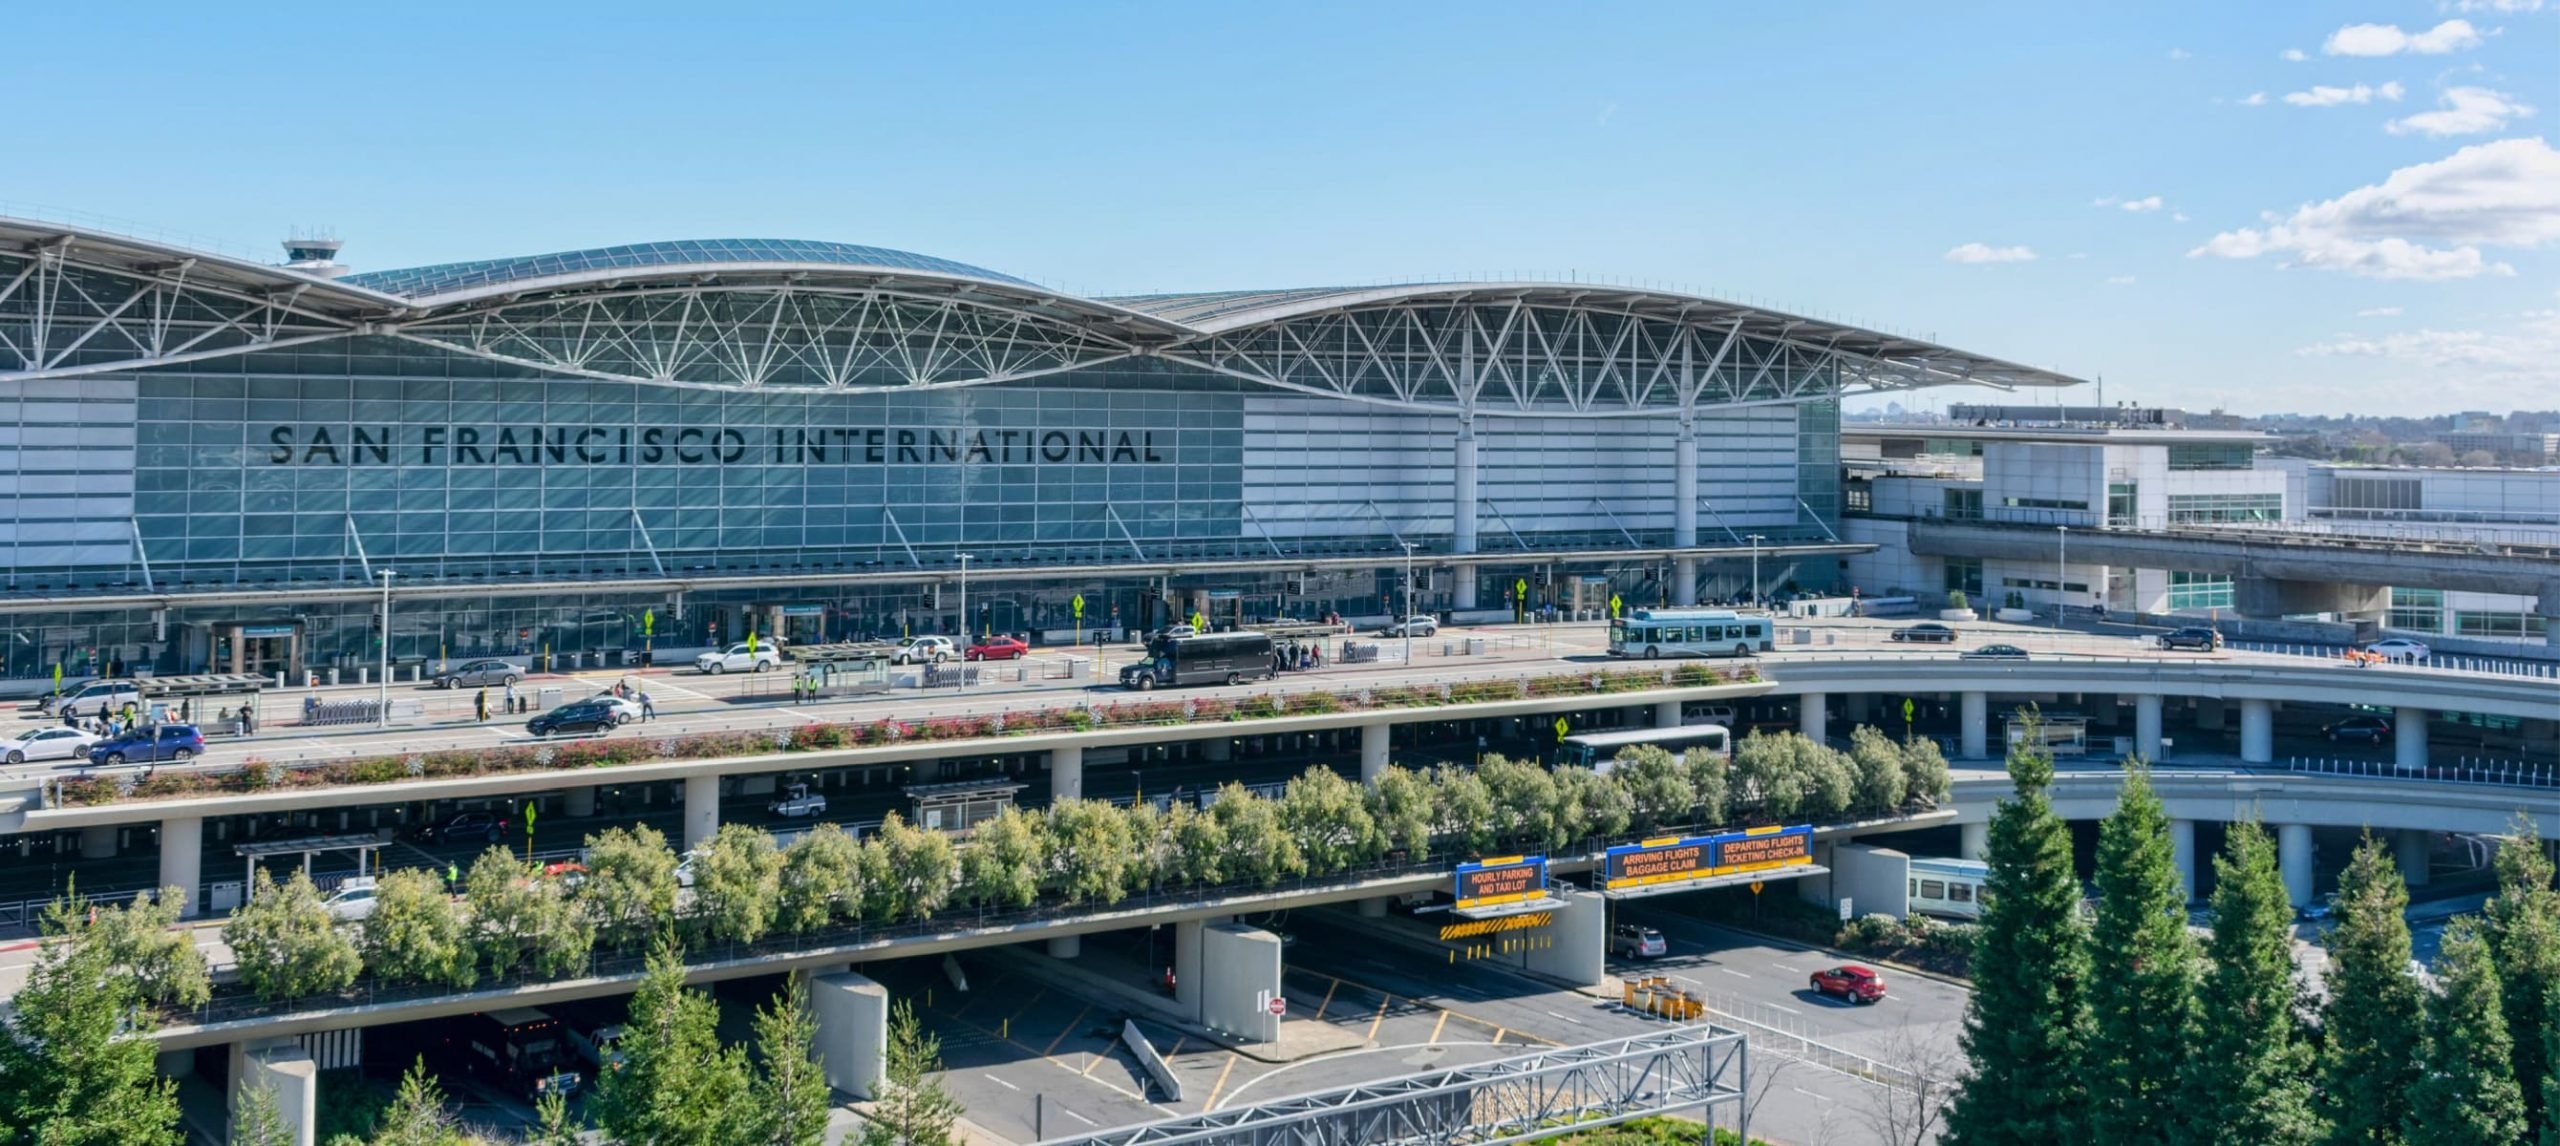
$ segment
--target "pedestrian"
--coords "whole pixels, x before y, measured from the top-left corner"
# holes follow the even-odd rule
[[[182,700],[179,710],[179,723],[193,724],[191,698]]]
[[[514,683],[510,680],[504,683],[504,700],[506,712],[511,714],[515,712],[518,698]]]
[[[642,712],[643,721],[654,721],[656,715],[653,697],[643,689],[638,695],[638,699]]]
[[[457,864],[449,861],[446,873],[449,893],[458,892],[460,885],[460,875]]]
[[[488,720],[489,712],[489,701],[487,689],[483,687],[475,696],[475,709],[477,720],[483,724]]]
[[[239,720],[241,735],[253,734],[256,728],[254,707],[251,702],[244,701],[239,714]]]

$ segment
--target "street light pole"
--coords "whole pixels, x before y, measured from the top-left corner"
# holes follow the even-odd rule
[[[1751,606],[1757,607],[1760,600],[1760,543],[1765,539],[1763,535],[1753,534],[1746,537],[1752,547]]]
[[[391,596],[392,578],[396,575],[393,569],[378,570],[382,583],[381,618],[381,649],[379,661],[380,677],[377,704],[377,726],[388,726],[389,663],[389,642],[391,638]]]
[[[958,691],[965,693],[968,677],[966,652],[970,638],[968,631],[972,624],[968,608],[968,564],[974,555],[960,552],[956,556],[960,566],[959,589],[959,628],[962,639],[957,648],[960,658]]]
[[[2064,628],[2064,615],[2066,595],[2067,567],[2067,525],[2057,525],[2057,583],[2056,630]]]
[[[1410,623],[1414,615],[1414,592],[1413,559],[1415,544],[1411,542],[1402,542],[1405,558],[1404,580],[1405,598],[1405,608],[1403,616],[1398,619],[1398,627],[1403,636],[1404,662],[1409,668],[1412,663],[1411,649],[1412,635]]]

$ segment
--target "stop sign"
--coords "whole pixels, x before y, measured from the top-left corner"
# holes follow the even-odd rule
[[[1285,1016],[1286,1010],[1286,998],[1281,996],[1274,996],[1266,1003],[1269,1014],[1276,1017]]]

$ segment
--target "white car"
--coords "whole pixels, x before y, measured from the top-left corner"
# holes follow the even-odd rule
[[[770,643],[758,642],[751,651],[748,644],[740,642],[723,651],[706,652],[695,657],[695,667],[705,674],[716,675],[730,671],[744,671],[759,672],[778,667],[782,664],[781,652]]]
[[[0,740],[0,760],[12,765],[35,761],[63,759],[85,764],[89,747],[101,738],[95,734],[66,726],[57,725],[29,730],[10,739]]]
[[[2374,642],[2365,648],[2365,652],[2379,655],[2392,663],[2414,663],[2431,658],[2431,648],[2424,643],[2406,638],[2392,638]]]
[[[917,636],[908,641],[891,654],[891,663],[899,665],[942,663],[957,656],[957,649],[952,639],[942,636]]]
[[[1438,627],[1437,619],[1427,616],[1410,616],[1399,622],[1389,624],[1380,629],[1379,635],[1387,637],[1427,637],[1436,635]]]
[[[785,817],[807,817],[823,815],[828,805],[825,795],[812,793],[807,784],[793,784],[781,795],[769,803],[770,814]]]
[[[636,699],[620,696],[607,691],[589,699],[593,702],[607,706],[613,713],[618,724],[627,724],[640,720],[643,715],[642,707]]]
[[[375,880],[365,877],[347,879],[323,904],[331,919],[341,922],[358,922],[369,918],[377,905]]]

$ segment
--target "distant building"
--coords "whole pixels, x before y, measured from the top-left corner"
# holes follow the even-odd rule
[[[2452,450],[2457,459],[2475,452],[2487,453],[2504,465],[2538,466],[2551,464],[2560,458],[2560,433],[2525,433],[2502,431],[2461,431],[2442,435],[2437,439]]]

